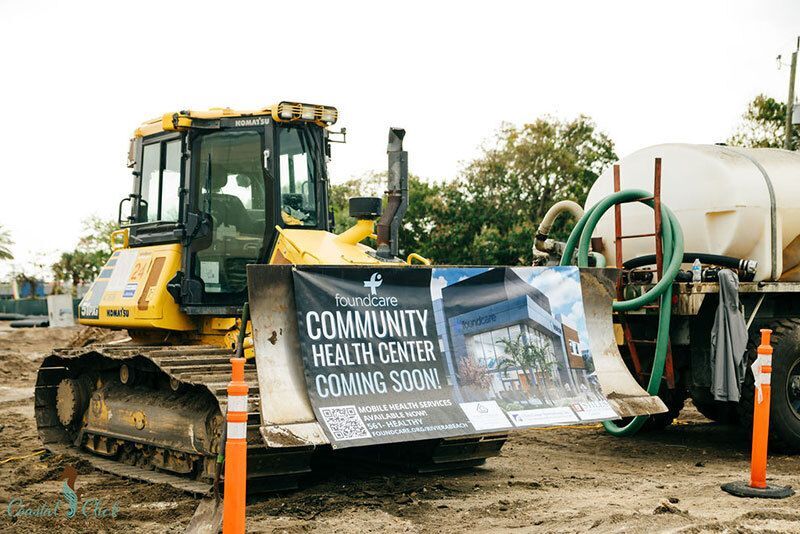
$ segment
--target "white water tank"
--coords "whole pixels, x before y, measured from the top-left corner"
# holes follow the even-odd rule
[[[683,229],[686,252],[709,253],[759,261],[755,281],[768,280],[800,281],[800,154],[779,149],[750,149],[713,145],[663,144],[642,149],[620,160],[621,189],[642,189],[653,192],[655,159],[662,159],[661,200],[675,213]],[[622,206],[622,235],[652,233],[654,228],[652,209],[639,203],[629,203]],[[613,207],[603,216],[593,235],[603,238],[604,254],[610,266],[616,263]],[[587,197],[586,208],[591,207],[613,191],[613,167],[609,167],[594,183]],[[623,260],[654,253],[654,237],[623,239]]]

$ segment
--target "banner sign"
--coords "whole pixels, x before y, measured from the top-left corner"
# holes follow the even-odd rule
[[[391,267],[382,268],[297,266],[293,276],[301,348],[309,396],[317,418],[335,448],[506,431],[513,428],[577,423],[619,418],[601,393],[594,371],[585,322],[578,269],[574,267],[427,268]]]

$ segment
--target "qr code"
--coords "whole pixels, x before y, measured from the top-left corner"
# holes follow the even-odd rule
[[[320,408],[321,413],[326,424],[337,441],[343,441],[357,439],[370,438],[371,434],[367,429],[357,411],[355,406],[339,406],[337,407],[330,407]]]

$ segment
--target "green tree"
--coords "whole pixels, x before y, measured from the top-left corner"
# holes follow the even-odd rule
[[[117,221],[111,219],[107,220],[94,215],[82,221],[83,233],[79,240],[78,247],[80,250],[103,252],[109,257],[112,251],[111,246],[111,233],[119,228]]]
[[[409,178],[409,203],[399,234],[399,247],[402,258],[411,253],[417,253],[427,257],[432,251],[430,244],[432,232],[436,225],[436,221],[441,209],[439,196],[441,195],[442,186],[438,184],[429,182],[411,174]]]
[[[539,392],[543,397],[552,402],[547,391],[547,383],[550,372],[559,365],[551,357],[551,348],[545,341],[537,337],[531,340],[525,333],[520,332],[515,339],[502,339],[496,342],[504,347],[504,354],[497,364],[499,370],[506,373],[512,370],[519,369],[524,373],[530,386],[538,385]]]
[[[585,115],[566,121],[545,117],[519,127],[505,123],[490,144],[482,149],[482,155],[467,164],[459,180],[434,188],[435,197],[426,206],[431,218],[429,237],[423,244],[423,253],[442,263],[498,265],[529,264],[532,258],[531,250],[536,227],[552,204],[565,198],[583,203],[593,182],[605,168],[617,159],[612,140]],[[550,235],[557,238],[567,238],[567,220],[559,219]]]
[[[0,260],[9,260],[13,259],[13,255],[10,248],[14,243],[11,238],[11,234],[0,225]]]
[[[431,198],[436,195],[437,187],[428,183],[414,175],[409,175],[409,206],[404,218],[399,237],[399,245],[401,256],[414,252],[418,252],[423,245],[429,232],[432,221],[428,208],[431,202]],[[351,179],[341,183],[330,185],[329,203],[334,215],[335,226],[333,231],[338,234],[355,224],[355,220],[349,216],[349,198],[360,196],[378,196],[383,197],[386,186],[386,172],[381,173],[371,173],[360,179]],[[368,240],[367,244],[375,244]]]
[[[329,205],[334,214],[334,232],[338,234],[355,224],[355,219],[349,217],[349,198],[356,197],[383,196],[386,185],[386,173],[371,172],[360,178],[353,178],[341,183],[331,185],[329,191]]]
[[[103,219],[93,216],[83,221],[83,233],[79,240],[77,247],[72,251],[62,253],[59,261],[52,265],[52,271],[56,282],[72,284],[72,291],[74,295],[77,290],[78,285],[93,281],[99,273],[112,251],[110,237],[111,232],[117,229],[117,222]]]
[[[760,93],[751,101],[742,117],[742,122],[737,128],[734,134],[727,140],[728,145],[757,148],[783,148],[785,128],[786,104]],[[795,127],[792,132],[792,146],[798,147],[798,133]]]
[[[334,215],[334,233],[338,234],[342,232],[352,225],[351,219],[348,214],[348,199],[355,196],[361,196],[358,192],[358,180],[352,179],[345,182],[336,184],[331,184],[329,190],[329,206]]]
[[[15,279],[20,296],[21,295],[27,295],[27,298],[37,298],[36,290],[40,285],[43,282],[35,276],[24,272],[16,274]]]
[[[483,155],[467,166],[465,174],[468,194],[480,208],[477,219],[480,225],[470,249],[471,255],[486,264],[504,264],[529,263],[531,259],[531,247],[536,227],[552,204],[559,200],[571,199],[583,204],[591,186],[602,171],[617,158],[613,143],[607,135],[597,131],[595,124],[587,117],[581,116],[573,120],[565,121],[544,117],[518,128],[512,125],[504,125],[499,132],[495,145],[485,150]],[[560,226],[554,227],[553,236],[565,238],[565,220],[559,219]]]
[[[612,141],[585,115],[566,121],[545,117],[519,127],[505,123],[478,158],[468,163],[458,179],[443,183],[427,181],[412,175],[409,179],[409,205],[400,234],[400,248],[403,255],[416,252],[441,264],[504,265],[529,264],[532,259],[531,249],[536,227],[552,204],[565,198],[583,203],[593,182],[605,168],[617,159]],[[339,232],[354,222],[347,219],[347,198],[364,187],[361,181],[353,180],[331,187],[331,201],[336,217],[336,228]],[[568,221],[560,217],[551,233],[553,237],[566,239]],[[372,174],[372,194],[382,192],[373,184],[385,182],[385,174]]]
[[[419,183],[418,193],[410,203],[408,215],[400,238],[406,249],[420,254],[431,259],[438,264],[453,264],[472,265],[481,263],[478,258],[473,257],[471,250],[480,227],[479,217],[487,217],[482,213],[483,207],[472,199],[461,182],[453,181],[440,184]],[[410,191],[417,189],[410,186]]]

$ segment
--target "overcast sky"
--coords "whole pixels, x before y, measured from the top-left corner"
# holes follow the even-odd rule
[[[0,94],[4,126],[0,131],[0,224],[13,234],[17,268],[37,257],[51,263],[58,251],[75,247],[81,220],[92,213],[115,218],[118,201],[129,193],[131,175],[125,165],[128,138],[140,122],[168,111],[224,106],[247,109],[287,99],[334,105],[341,111],[338,125],[348,128],[348,144],[334,146],[333,180],[342,180],[385,167],[387,127],[405,126],[411,172],[431,179],[453,178],[503,120],[521,124],[547,113],[563,118],[587,113],[614,139],[620,156],[658,142],[717,142],[728,138],[750,98],[761,92],[786,99],[788,68],[776,69],[776,54],[789,56],[800,28],[800,1],[674,1],[424,2],[200,2],[50,2],[0,0]],[[0,277],[13,266],[0,264]]]

